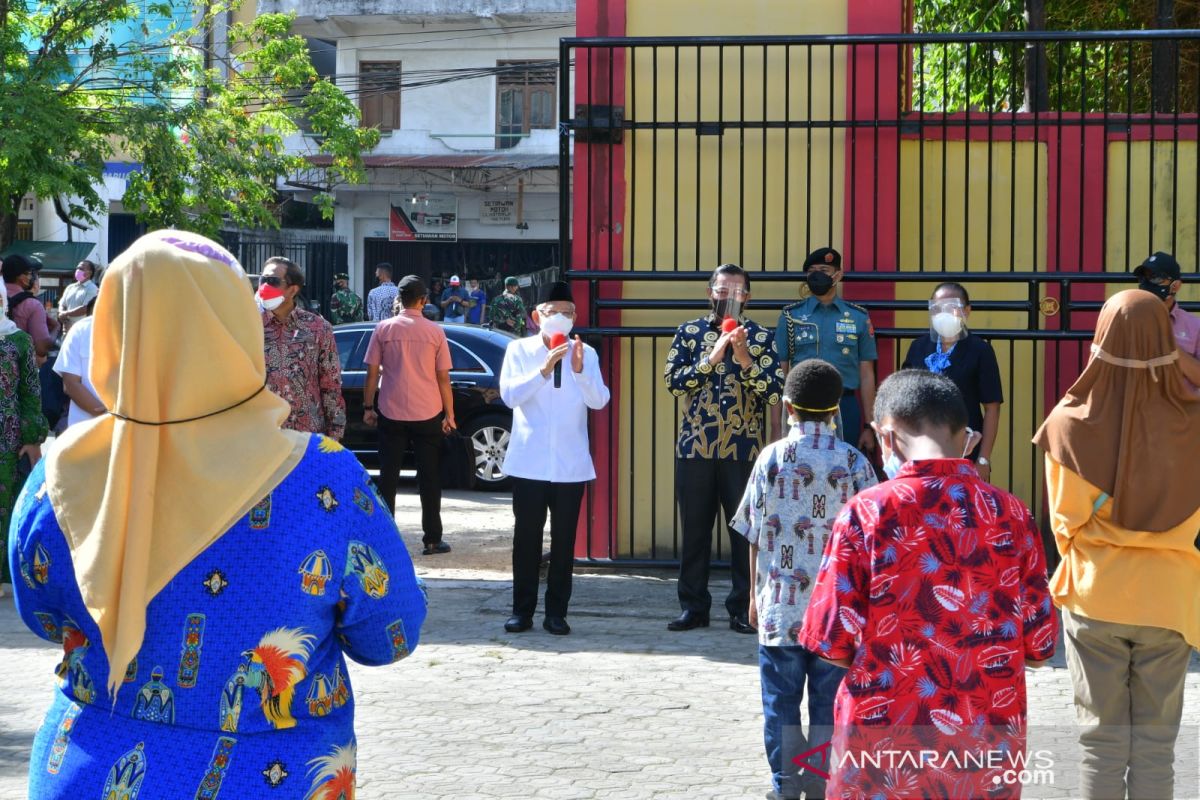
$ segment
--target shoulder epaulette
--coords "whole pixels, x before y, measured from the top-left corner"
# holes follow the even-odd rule
[[[842,303],[843,302],[850,307],[860,311],[869,317],[869,311],[862,306],[852,302],[843,299]]]
[[[808,298],[798,301],[792,303],[784,306],[781,313],[786,314],[790,314],[791,311],[803,305],[808,302]]]

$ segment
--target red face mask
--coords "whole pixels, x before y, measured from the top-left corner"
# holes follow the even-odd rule
[[[279,307],[285,301],[285,296],[282,290],[276,287],[266,284],[261,284],[257,293],[257,297],[261,306],[267,311],[271,311]]]

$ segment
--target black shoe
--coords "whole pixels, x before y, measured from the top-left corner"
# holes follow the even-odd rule
[[[435,543],[426,543],[422,551],[423,555],[443,554],[451,552],[451,546],[443,540]]]
[[[682,612],[678,618],[668,623],[667,629],[673,631],[684,631],[709,626],[709,615],[694,611],[688,610]]]
[[[738,633],[745,634],[757,634],[757,629],[750,625],[748,621],[748,617],[744,615],[731,616],[729,621],[730,629]]]
[[[526,631],[532,628],[533,621],[531,616],[513,615],[506,622],[504,626],[505,631],[512,633],[518,633]]]
[[[570,634],[571,629],[563,617],[553,616],[546,616],[543,622],[543,628],[553,635],[564,636]]]
[[[800,800],[800,796],[792,796],[784,795],[774,790],[770,790],[766,795],[766,800]]]

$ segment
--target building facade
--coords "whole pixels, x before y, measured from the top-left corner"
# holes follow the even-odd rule
[[[399,274],[415,273],[429,280],[456,275],[498,283],[503,276],[529,274],[560,263],[558,201],[559,143],[556,130],[559,117],[558,41],[574,33],[574,0],[415,0],[401,4],[315,0],[260,0],[258,11],[296,13],[295,32],[308,37],[315,64],[358,102],[364,125],[379,127],[381,143],[365,159],[369,179],[362,185],[336,187],[335,233],[347,243],[352,286],[360,293],[374,286],[374,265],[388,261]],[[281,182],[281,189],[303,203],[324,183],[322,159],[312,158],[312,171]],[[288,143],[303,152],[312,151],[300,134]]]

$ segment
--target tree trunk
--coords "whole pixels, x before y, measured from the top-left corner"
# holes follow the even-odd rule
[[[0,252],[5,251],[15,240],[21,199],[20,195],[8,197],[0,206]]]
[[[1177,51],[1178,43],[1174,41],[1157,41],[1153,44],[1152,73],[1153,110],[1157,113],[1172,113],[1175,109],[1175,99],[1177,78]],[[1176,25],[1174,0],[1157,0],[1155,24],[1156,29],[1173,29]]]
[[[1048,67],[1046,57],[1045,45],[1040,42],[1028,42],[1025,49],[1025,86],[1023,111],[1049,111]],[[1045,31],[1045,0],[1024,0],[1026,31],[1031,32]]]

